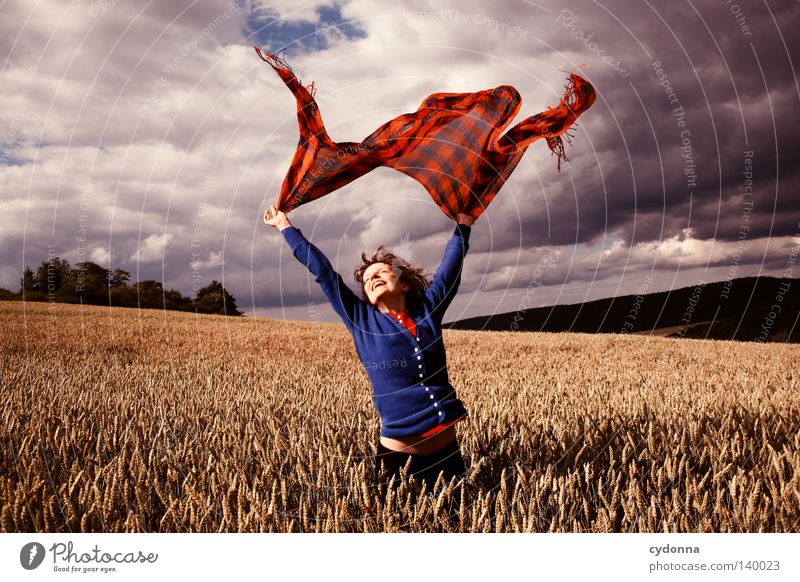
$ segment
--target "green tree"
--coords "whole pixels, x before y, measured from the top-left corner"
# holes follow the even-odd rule
[[[122,285],[110,288],[110,298],[112,306],[138,308],[138,301],[137,290],[131,286],[122,284]]]
[[[120,287],[126,285],[130,279],[131,273],[120,268],[116,268],[110,275],[109,282],[109,286],[113,288]]]
[[[76,303],[175,310],[214,314],[240,316],[244,313],[239,311],[234,297],[216,280],[199,290],[194,300],[173,289],[165,290],[161,281],[145,280],[129,285],[131,273],[118,267],[112,271],[90,261],[79,262],[72,268],[67,260],[54,257],[41,263],[35,272],[27,266],[20,280],[21,290],[19,295],[0,289],[0,299],[24,298],[29,301],[44,301],[49,299],[45,293],[54,293],[56,301]]]
[[[56,294],[67,281],[72,270],[68,260],[57,257],[52,258],[41,262],[37,269],[35,277],[38,290],[46,294]]]
[[[193,305],[191,299],[182,295],[178,290],[169,290],[164,293],[166,309],[171,309],[183,311],[189,311],[193,310]]]
[[[26,266],[24,270],[23,274],[20,280],[21,290],[20,292],[25,294],[40,290],[37,281],[36,276],[30,268]]]
[[[162,282],[153,280],[144,280],[134,284],[133,287],[138,293],[138,306],[145,308],[151,308],[190,311],[193,307],[192,302],[189,298],[182,295],[179,291],[173,290],[164,290]]]
[[[62,288],[61,297],[68,301],[80,301],[84,303],[104,305],[108,305],[109,299],[108,283],[109,279],[109,270],[89,261],[77,263]]]
[[[198,292],[195,301],[196,310],[203,313],[225,315],[240,316],[244,314],[237,309],[235,298],[215,279],[208,286],[201,288]]]
[[[136,289],[138,296],[138,306],[142,308],[156,308],[160,309],[164,308],[164,294],[163,285],[160,281],[152,280],[144,280],[136,283],[132,286]]]

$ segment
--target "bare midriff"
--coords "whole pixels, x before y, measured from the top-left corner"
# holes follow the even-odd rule
[[[446,428],[430,436],[414,435],[407,437],[394,438],[383,436],[380,437],[380,442],[387,448],[394,451],[411,454],[430,454],[443,448],[453,442],[456,438],[456,430],[454,425],[451,425]]]

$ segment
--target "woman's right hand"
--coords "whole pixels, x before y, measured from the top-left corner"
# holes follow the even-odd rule
[[[458,213],[456,221],[458,224],[463,224],[468,226],[472,226],[475,220],[471,215],[463,213]]]
[[[275,206],[267,209],[264,216],[264,221],[267,225],[276,227],[281,231],[292,225],[283,211],[278,211]],[[269,214],[272,210],[272,216]]]

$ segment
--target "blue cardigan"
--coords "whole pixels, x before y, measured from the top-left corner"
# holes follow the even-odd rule
[[[305,238],[300,229],[290,226],[281,231],[294,256],[314,274],[325,295],[353,338],[356,351],[372,383],[374,403],[382,423],[381,436],[402,437],[421,434],[444,422],[467,416],[467,411],[449,381],[441,325],[444,313],[459,289],[463,259],[469,247],[470,226],[459,224],[446,246],[442,262],[420,300],[407,302],[408,315],[416,323],[416,338],[395,319],[353,293],[320,250]]]

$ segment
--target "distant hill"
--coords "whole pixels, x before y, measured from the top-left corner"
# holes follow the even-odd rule
[[[681,288],[676,290],[640,295],[628,295],[573,304],[542,307],[487,316],[469,318],[442,325],[449,329],[504,331],[529,331],[603,333],[644,333],[663,336],[748,341],[766,341],[800,343],[800,278],[748,277]]]

